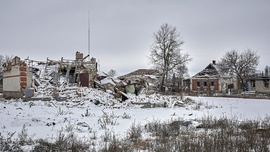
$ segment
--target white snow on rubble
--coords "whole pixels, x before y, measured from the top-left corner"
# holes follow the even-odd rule
[[[46,139],[53,140],[57,137],[57,133],[61,130],[67,132],[73,131],[79,137],[86,140],[98,136],[94,142],[98,145],[101,141],[101,137],[107,132],[114,132],[116,136],[123,137],[133,123],[144,125],[154,120],[158,120],[170,123],[174,121],[180,125],[191,127],[195,127],[199,125],[198,119],[206,116],[223,117],[236,117],[240,119],[255,119],[262,118],[270,114],[269,108],[270,104],[270,100],[231,98],[197,97],[184,97],[184,99],[190,98],[193,102],[187,103],[178,96],[173,96],[156,94],[148,95],[143,94],[138,96],[127,93],[128,99],[124,101],[114,98],[111,94],[103,91],[91,88],[71,86],[67,85],[66,77],[61,77],[59,83],[59,98],[62,100],[57,100],[51,95],[55,86],[49,82],[53,78],[49,75],[56,68],[52,66],[47,67],[47,71],[41,66],[36,66],[36,68],[40,68],[38,82],[41,86],[36,86],[35,100],[26,102],[22,100],[7,100],[0,98],[0,133],[5,137],[14,132],[14,139],[24,126],[27,130],[28,134],[34,139]],[[103,118],[109,116],[112,122],[108,124],[104,125]],[[146,105],[150,105],[149,107],[143,108]]]

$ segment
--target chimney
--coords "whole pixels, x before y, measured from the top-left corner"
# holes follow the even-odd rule
[[[216,65],[216,60],[214,60],[212,61],[213,65]]]

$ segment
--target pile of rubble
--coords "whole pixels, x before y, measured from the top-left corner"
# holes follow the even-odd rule
[[[183,106],[180,97],[174,96],[164,96],[159,94],[153,93],[148,93],[152,90],[149,91],[149,83],[144,80],[146,79],[138,78],[137,83],[134,83],[129,79],[127,83],[125,80],[120,80],[120,79],[108,76],[105,72],[98,72],[95,81],[95,88],[84,87],[80,87],[77,83],[71,83],[66,79],[65,75],[60,75],[58,83],[54,81],[56,73],[58,73],[54,71],[58,69],[56,65],[48,65],[45,69],[45,65],[40,64],[34,67],[36,69],[34,73],[34,82],[35,93],[34,97],[28,98],[31,100],[56,100],[61,101],[82,102],[89,101],[94,103],[97,105],[107,105],[116,107],[125,100],[124,104],[133,104],[140,105],[145,108],[158,107],[164,107]]]
[[[156,94],[157,88],[159,81],[159,74],[157,70],[147,69],[140,69],[123,76],[116,78],[97,70],[97,65],[95,57],[85,62],[86,57],[83,58],[82,54],[76,51],[76,60],[67,60],[62,58],[61,61],[54,61],[47,58],[47,62],[41,62],[30,60],[21,61],[19,57],[15,57],[10,64],[4,68],[4,85],[3,94],[12,98],[16,95],[16,97],[22,98],[26,101],[40,100],[47,101],[55,100],[58,101],[66,101],[79,102],[90,101],[96,104],[113,105],[126,101],[123,103],[143,104],[150,105],[150,107],[159,105],[160,106],[170,106],[175,105],[176,102],[181,101],[181,99],[169,96],[163,96]]]
[[[151,84],[150,84],[142,77],[136,77],[136,80],[132,80],[128,78],[122,80],[118,78],[112,77],[105,73],[100,71],[96,73],[94,81],[93,88],[80,86],[76,81],[72,81],[68,78],[67,73],[60,74],[56,71],[59,71],[59,65],[55,63],[55,64],[52,63],[48,65],[43,63],[38,63],[37,65],[33,65],[32,70],[33,68],[33,86],[35,90],[34,98],[43,98],[44,100],[48,99],[52,97],[58,100],[71,100],[76,100],[75,97],[81,97],[86,95],[84,94],[90,90],[99,90],[99,93],[102,94],[101,92],[106,92],[106,94],[110,94],[114,98],[120,101],[125,101],[133,95],[137,96],[147,94],[153,94],[155,90],[149,90]]]

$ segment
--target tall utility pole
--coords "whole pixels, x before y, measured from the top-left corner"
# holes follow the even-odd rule
[[[90,59],[90,11],[88,11],[88,49],[89,61]]]

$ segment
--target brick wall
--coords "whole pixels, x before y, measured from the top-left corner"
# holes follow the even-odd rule
[[[24,93],[25,89],[29,88],[31,85],[31,80],[32,76],[31,72],[33,71],[29,71],[29,68],[24,64],[17,64],[17,62],[13,62],[15,63],[11,65],[11,69],[3,72],[3,94],[5,98],[21,98]]]
[[[193,78],[191,84],[192,82],[192,91],[219,91],[219,79],[214,79],[208,78],[210,79],[197,78],[199,79]],[[215,83],[214,84],[213,87],[211,87],[211,82]],[[198,86],[197,82],[198,84],[199,82],[199,88]],[[206,82],[206,87],[205,85]]]

